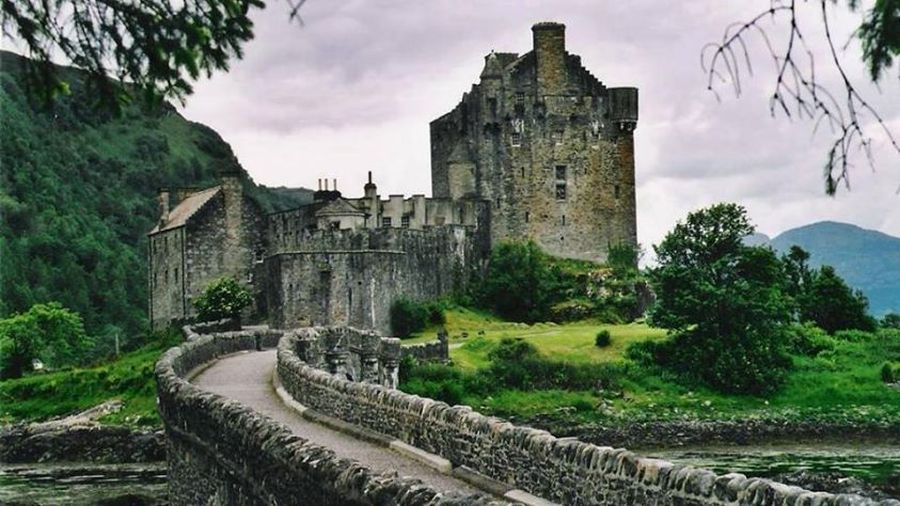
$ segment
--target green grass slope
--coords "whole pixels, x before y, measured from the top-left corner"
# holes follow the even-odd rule
[[[26,310],[31,304],[55,300],[83,315],[88,330],[108,346],[114,334],[127,338],[144,331],[146,318],[146,236],[158,215],[156,196],[158,187],[203,186],[214,184],[216,167],[238,163],[229,147],[212,128],[185,120],[170,104],[151,110],[135,105],[127,106],[119,116],[93,106],[92,98],[80,83],[79,70],[62,69],[73,91],[50,106],[29,101],[22,56],[0,51],[0,215],[0,317]],[[301,189],[272,192],[247,180],[248,189],[267,210],[284,209],[311,200],[311,192]]]

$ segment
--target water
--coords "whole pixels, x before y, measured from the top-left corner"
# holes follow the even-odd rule
[[[132,506],[165,504],[166,484],[166,469],[164,463],[144,464],[111,464],[74,463],[70,464],[0,464],[0,504],[7,505],[127,505]]]
[[[689,446],[677,448],[639,450],[640,454],[712,470],[720,474],[736,472],[755,477],[777,478],[785,474],[803,471],[813,474],[828,474],[835,476],[856,478],[886,495],[893,497],[900,496],[900,446],[884,445],[872,445],[818,444],[812,445],[790,444],[778,444],[747,447],[723,446]]]

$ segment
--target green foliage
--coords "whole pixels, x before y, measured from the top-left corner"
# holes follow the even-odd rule
[[[878,81],[882,75],[884,70],[892,66],[894,60],[900,56],[900,3],[895,0],[878,0],[866,14],[856,34],[862,43],[863,59],[867,66],[872,81]],[[859,5],[859,0],[850,0],[850,6],[855,9]]]
[[[835,347],[835,339],[830,336],[824,331],[811,322],[807,322],[803,324],[795,324],[791,326],[789,330],[790,342],[789,346],[792,353],[814,357],[821,352],[831,350]]]
[[[900,314],[894,313],[885,314],[879,324],[882,328],[896,329],[900,329]]]
[[[780,387],[791,362],[785,354],[786,326],[790,319],[789,302],[783,293],[783,275],[780,262],[769,248],[744,246],[742,239],[755,231],[741,206],[725,203],[690,213],[685,222],[678,224],[655,249],[659,265],[649,273],[657,296],[657,303],[651,313],[651,323],[669,330],[674,335],[668,342],[657,344],[651,354],[657,363],[704,382],[722,391],[761,394],[771,393]]]
[[[609,330],[603,329],[598,332],[595,338],[595,346],[600,348],[609,346],[611,343],[611,335]]]
[[[881,378],[882,382],[887,383],[894,383],[896,380],[894,371],[890,363],[884,363],[881,369]]]
[[[839,277],[831,266],[824,266],[813,274],[808,286],[799,297],[800,303],[800,316],[802,320],[811,320],[828,333],[833,334],[839,330],[856,329],[867,331],[873,331],[876,326],[875,320],[867,314],[868,302],[865,296],[859,291],[854,291]]]
[[[414,333],[424,330],[430,321],[435,320],[433,323],[441,323],[442,316],[442,312],[435,306],[425,304],[403,297],[401,297],[393,302],[390,309],[390,317],[392,333],[398,337],[403,338],[408,338]]]
[[[156,411],[156,398],[154,368],[157,360],[162,352],[182,341],[181,335],[175,329],[143,337],[143,347],[123,355],[116,360],[86,368],[79,368],[43,374],[33,374],[20,379],[0,381],[0,424],[22,421],[40,421],[81,411],[109,400],[118,399],[124,402],[123,410],[100,420],[105,423],[151,426],[160,426],[160,420]]]
[[[532,322],[541,320],[548,314],[553,301],[553,295],[556,288],[554,275],[545,255],[534,242],[504,242],[494,247],[492,251],[488,276],[485,280],[481,295],[482,304],[504,318],[513,321]]]
[[[636,273],[640,256],[640,249],[626,243],[609,245],[607,256],[607,264],[615,272],[621,276],[627,275],[631,273]]]
[[[48,368],[54,369],[66,366],[79,365],[92,358],[94,341],[86,333],[80,316],[56,302],[33,305],[28,311],[0,321],[0,348],[3,352],[0,362],[0,378],[15,378],[31,370],[32,359],[39,359]]]
[[[197,314],[198,321],[213,321],[228,318],[236,318],[240,316],[241,311],[252,303],[253,299],[249,291],[233,278],[229,277],[223,277],[212,282],[205,288],[202,294],[193,301]]]
[[[138,337],[146,330],[147,286],[146,234],[158,221],[156,190],[161,187],[210,186],[216,183],[215,167],[236,163],[230,148],[212,129],[185,120],[168,104],[155,108],[127,107],[118,118],[91,107],[91,94],[83,85],[84,73],[73,69],[59,68],[71,86],[72,93],[55,101],[51,107],[38,107],[27,100],[20,56],[0,51],[0,168],[0,280],[0,317],[28,310],[32,305],[53,300],[82,315],[87,332],[95,337],[100,350],[112,350],[115,335],[125,340]],[[246,181],[246,188],[268,212],[304,200],[307,195],[282,195],[269,199],[271,192]]]
[[[59,0],[53,1],[22,0],[2,3],[3,34],[12,34],[37,61],[31,66],[36,78],[34,85],[43,97],[50,98],[66,90],[71,86],[50,62],[51,56],[61,55],[85,69],[100,99],[125,101],[124,93],[108,75],[114,75],[118,80],[129,82],[149,100],[174,97],[182,99],[192,91],[191,81],[219,70],[227,70],[232,57],[241,57],[243,45],[253,37],[252,24],[249,13],[251,7],[262,8],[265,4],[260,0],[202,0],[194,2],[170,2],[166,0],[145,0],[119,5],[99,0]]]

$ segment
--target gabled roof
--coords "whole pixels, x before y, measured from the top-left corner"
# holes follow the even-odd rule
[[[315,212],[315,217],[326,216],[365,216],[364,212],[343,198],[338,198],[328,203]]]
[[[215,186],[192,194],[180,202],[169,214],[168,218],[165,223],[157,225],[149,234],[153,234],[184,226],[191,217],[202,208],[214,197],[221,191],[221,186]]]

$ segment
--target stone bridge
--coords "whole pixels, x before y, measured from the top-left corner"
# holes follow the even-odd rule
[[[900,501],[875,502],[856,496],[826,494],[736,474],[717,475],[709,471],[638,456],[627,450],[596,446],[479,414],[466,406],[455,406],[393,390],[401,349],[398,341],[351,329],[321,328],[284,332],[260,328],[226,332],[206,327],[201,335],[186,327],[186,343],[165,353],[156,366],[160,413],[166,428],[171,501],[173,505],[217,504],[402,505],[464,505],[538,504],[700,506],[751,505],[863,505],[900,506]],[[420,347],[407,354],[447,356],[445,342]]]

